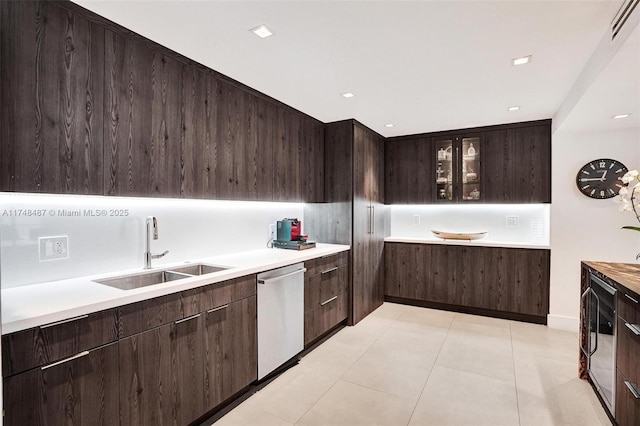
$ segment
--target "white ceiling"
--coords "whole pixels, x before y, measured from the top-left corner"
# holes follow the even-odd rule
[[[577,133],[634,129],[640,129],[640,25],[636,27],[614,56],[589,87],[564,121],[559,129],[564,132]],[[630,117],[623,119],[612,119],[613,115],[630,113]]]
[[[325,122],[354,118],[385,136],[391,136],[547,118],[553,117],[607,29],[622,0],[576,1],[282,1],[157,1],[73,0],[89,9],[151,39]],[[277,35],[262,40],[248,30],[261,24],[267,24]],[[531,65],[511,67],[511,58],[533,54]],[[356,96],[348,100],[339,95],[344,92],[353,92]],[[506,111],[512,105],[522,106],[518,112]]]

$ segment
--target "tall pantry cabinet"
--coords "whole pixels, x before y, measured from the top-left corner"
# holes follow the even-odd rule
[[[384,138],[353,119],[326,124],[325,131],[325,203],[305,205],[305,229],[316,239],[330,243],[347,244],[351,246],[351,294],[349,323],[354,325],[383,303],[383,292],[384,264],[383,260],[384,238],[388,225],[386,210],[384,204]]]

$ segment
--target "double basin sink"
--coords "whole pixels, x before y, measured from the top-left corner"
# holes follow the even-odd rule
[[[131,274],[100,280],[95,280],[95,282],[123,290],[129,290],[193,277],[208,274],[225,270],[230,268],[198,263],[168,269]]]

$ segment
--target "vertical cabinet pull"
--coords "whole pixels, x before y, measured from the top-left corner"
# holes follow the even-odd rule
[[[640,394],[634,385],[628,381],[624,381],[625,384],[630,391],[634,397],[636,399],[640,399]]]
[[[77,359],[85,356],[89,354],[91,352],[89,351],[85,351],[70,357],[51,364],[44,366],[41,367],[42,372],[43,371],[49,368]]]
[[[371,224],[371,234],[374,235],[375,233],[375,206],[371,206],[372,215]]]

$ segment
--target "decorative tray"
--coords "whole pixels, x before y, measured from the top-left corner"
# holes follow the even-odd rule
[[[437,237],[443,239],[466,240],[475,240],[483,238],[489,233],[487,232],[461,233],[456,233],[431,230],[432,233]]]

